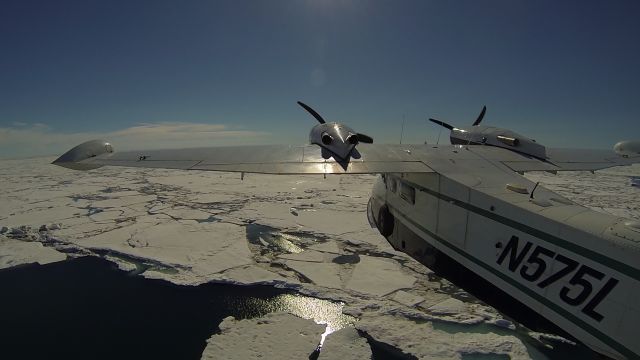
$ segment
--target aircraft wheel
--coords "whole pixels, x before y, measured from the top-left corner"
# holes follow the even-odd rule
[[[394,228],[394,217],[390,212],[387,205],[385,205],[380,208],[378,215],[377,223],[376,224],[379,231],[382,235],[386,237],[390,236],[393,232]]]

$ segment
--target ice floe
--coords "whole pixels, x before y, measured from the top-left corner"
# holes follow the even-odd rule
[[[32,263],[38,263],[42,265],[49,263],[65,260],[66,259],[66,255],[57,251],[52,248],[46,247],[40,242],[29,242],[16,240],[0,235],[0,269],[8,268],[20,265]]]
[[[366,175],[342,176],[296,176],[246,175],[242,181],[237,174],[151,169],[103,168],[86,172],[72,171],[49,165],[50,158],[0,161],[0,174],[4,187],[0,201],[0,268],[32,262],[44,263],[63,260],[68,256],[101,256],[116,263],[123,270],[184,285],[218,282],[244,285],[263,284],[292,289],[307,296],[344,302],[343,313],[354,316],[355,329],[345,329],[329,335],[319,358],[367,358],[370,347],[360,334],[366,334],[368,340],[420,358],[460,358],[467,355],[504,355],[517,359],[533,356],[525,345],[527,337],[516,331],[516,325],[404,254],[395,251],[366,221],[366,203],[375,177]],[[307,358],[327,333],[327,320],[303,316],[296,306],[290,304],[277,310],[298,316],[279,313],[248,320],[227,319],[220,326],[222,332],[211,337],[203,358],[249,358],[261,355],[265,358]],[[525,175],[571,200],[603,211],[636,219],[640,218],[640,191],[628,184],[628,176],[640,174],[640,167],[634,166],[595,173],[531,174]],[[251,337],[255,336],[257,347],[249,347]],[[534,334],[531,339],[545,338]]]
[[[359,359],[370,359],[372,354],[370,346],[365,338],[360,336],[356,329],[349,327],[337,331],[333,333],[325,339],[320,354],[319,359],[324,360],[336,360]]]
[[[404,354],[414,356],[421,359],[461,359],[466,355],[506,355],[513,359],[526,359],[530,358],[528,350],[516,336],[501,336],[496,333],[488,332],[489,333],[475,332],[472,328],[466,329],[462,327],[456,328],[443,326],[439,322],[413,321],[401,316],[375,314],[375,316],[364,316],[355,325],[357,329],[362,331],[372,338],[401,350]]]
[[[231,317],[225,318],[219,326],[222,333],[214,335],[210,338],[202,355],[202,359],[226,359],[231,360],[236,359],[240,360],[251,359],[306,359],[316,350],[321,335],[324,331],[324,327],[309,320],[303,319],[287,313],[278,312],[269,314],[260,318],[237,320]]]

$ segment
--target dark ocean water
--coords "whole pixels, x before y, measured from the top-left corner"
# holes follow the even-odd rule
[[[164,281],[147,279],[120,271],[110,262],[94,257],[84,257],[76,259],[42,266],[35,264],[0,271],[0,359],[195,359],[199,359],[209,337],[219,330],[218,325],[225,317],[247,318],[261,316],[273,311],[291,310],[292,305],[297,311],[305,312],[305,304],[311,304],[310,309],[320,307],[338,322],[349,320],[341,318],[340,307],[326,301],[305,297],[267,286],[241,286],[218,284],[205,284],[198,286],[179,286]]]
[[[228,315],[238,319],[258,317],[274,311],[285,311],[338,329],[352,324],[355,319],[341,314],[341,304],[305,296],[269,286],[245,286],[218,284],[205,284],[197,286],[180,286],[165,281],[149,279],[136,275],[140,271],[122,272],[112,263],[98,257],[89,256],[42,266],[35,264],[0,270],[0,360],[7,359],[200,359],[208,338],[219,331],[218,324]],[[553,349],[530,343],[529,348],[536,348],[542,357],[553,359],[573,358],[594,359],[599,357],[582,345],[575,346],[555,344]],[[368,337],[373,359],[412,359],[396,349]],[[483,326],[473,329],[482,332],[508,332],[494,327]],[[504,359],[499,356],[483,356],[482,359]],[[440,330],[447,330],[447,324],[437,323]],[[454,332],[461,330],[451,324],[449,331]],[[318,352],[310,352],[310,359],[317,358]],[[521,336],[526,345],[532,339]],[[487,302],[498,301],[490,296]],[[460,277],[469,280],[469,274]]]

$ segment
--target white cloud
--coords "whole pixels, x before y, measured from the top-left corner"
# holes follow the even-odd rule
[[[178,148],[208,146],[216,146],[264,143],[270,141],[270,133],[229,129],[227,125],[180,122],[163,122],[161,123],[146,123],[111,132],[93,132],[71,133],[58,132],[44,124],[16,124],[12,127],[0,127],[0,158],[15,158],[32,156],[61,154],[72,147],[82,142],[93,139],[104,139],[110,141],[117,150],[149,149],[158,148]]]

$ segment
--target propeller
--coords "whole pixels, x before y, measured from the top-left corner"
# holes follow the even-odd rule
[[[373,139],[369,136],[361,133],[357,133],[357,138],[359,142],[366,143],[373,143]]]
[[[300,101],[297,101],[297,103],[312,115],[320,124],[324,124],[326,122],[325,121],[317,112],[307,105]]]
[[[484,117],[486,112],[486,106],[483,106],[483,107],[479,115],[475,121],[473,122],[472,126],[476,126],[480,124]],[[431,118],[429,118],[429,120],[450,130],[454,130],[454,127],[450,125],[449,124],[439,120]]]
[[[325,124],[326,122],[319,113],[318,113],[309,106],[304,103],[300,101],[297,101],[298,104],[308,112],[321,124]],[[360,133],[356,133],[354,140],[358,140],[356,141],[350,140],[351,143],[357,144],[358,142],[367,143],[373,143],[373,138],[365,134]],[[332,138],[328,137],[323,136],[322,140],[325,145],[331,144]]]
[[[453,131],[454,127],[442,121],[431,118],[429,118],[429,120],[446,128]]]
[[[479,125],[482,120],[483,119],[486,112],[486,106],[483,106],[481,112],[478,117],[474,122],[472,125],[475,126]]]

